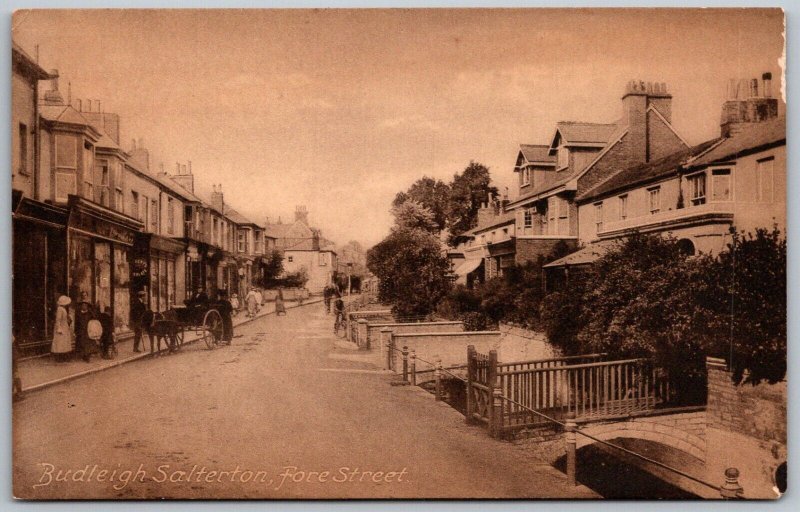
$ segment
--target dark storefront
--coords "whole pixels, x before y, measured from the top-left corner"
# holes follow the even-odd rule
[[[23,353],[27,355],[49,351],[57,298],[67,292],[66,245],[66,227],[68,216],[67,209],[25,198],[15,190],[12,194],[13,219],[12,322],[12,331]]]
[[[134,294],[140,290],[146,290],[148,298],[148,305],[152,311],[163,312],[176,306],[177,269],[179,268],[179,260],[183,255],[186,245],[179,241],[149,233],[138,233],[134,245],[131,284],[131,293]]]
[[[140,222],[109,209],[75,196],[69,196],[68,244],[69,248],[68,267],[69,296],[76,302],[85,294],[90,302],[102,310],[109,306],[113,313],[115,333],[119,335],[130,331],[129,320],[131,285],[131,269],[132,253],[135,236],[142,226]]]

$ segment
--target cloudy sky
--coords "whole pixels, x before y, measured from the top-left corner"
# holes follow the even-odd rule
[[[210,190],[212,183],[222,183],[227,201],[254,220],[291,218],[295,205],[307,205],[312,222],[339,243],[354,239],[371,246],[385,236],[391,222],[388,210],[394,194],[425,174],[447,180],[473,160],[486,164],[500,187],[513,184],[513,166],[519,143],[547,143],[558,120],[610,122],[621,116],[620,98],[627,80],[666,82],[673,95],[673,125],[692,144],[717,136],[720,111],[729,78],[751,78],[771,70],[776,91],[782,86],[783,18],[779,10],[731,10],[594,11],[590,10],[199,11],[18,11],[13,21],[13,38],[33,55],[37,44],[42,66],[60,70],[62,92],[71,81],[72,98],[99,99],[105,111],[121,114],[123,146],[127,149],[132,138],[143,138],[156,168],[161,161],[170,170],[179,161],[191,160],[199,187]]]

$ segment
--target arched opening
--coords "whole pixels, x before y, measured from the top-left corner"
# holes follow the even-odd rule
[[[696,251],[694,243],[688,238],[685,238],[678,240],[677,245],[678,243],[678,248],[681,253],[686,256],[691,256],[695,255]]]

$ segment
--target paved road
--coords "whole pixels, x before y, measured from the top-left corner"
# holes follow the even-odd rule
[[[196,344],[176,355],[143,360],[34,393],[14,406],[14,495],[25,498],[170,498],[507,497],[592,497],[585,488],[567,488],[563,474],[531,457],[520,447],[490,439],[482,428],[465,425],[462,416],[417,388],[389,386],[392,377],[380,372],[358,354],[336,346],[321,304],[288,311],[287,317],[266,317],[240,328],[233,346],[209,351]]]

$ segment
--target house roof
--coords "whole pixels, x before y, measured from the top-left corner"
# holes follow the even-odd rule
[[[553,268],[577,265],[586,265],[594,262],[605,255],[611,249],[617,245],[618,240],[604,240],[589,245],[570,254],[545,265],[541,268]]]
[[[96,144],[97,147],[122,151],[121,147],[106,133],[100,129],[94,127],[102,134]]]
[[[549,146],[544,145],[520,144],[520,151],[527,162],[555,162],[556,160],[555,156],[549,154]]]
[[[246,217],[233,208],[225,205],[225,216],[235,223],[239,225],[249,225],[259,227],[256,223],[250,220]]]
[[[514,211],[505,211],[496,216],[489,224],[479,225],[465,232],[460,236],[470,236],[482,231],[483,231],[515,221],[516,215]]]
[[[40,116],[49,121],[88,126],[95,130],[94,126],[89,121],[70,105],[41,105],[39,108]]]
[[[578,202],[598,198],[617,191],[657,180],[666,176],[673,175],[677,172],[677,167],[681,165],[694,156],[700,155],[722,139],[713,139],[687,149],[676,152],[657,160],[624,169],[612,175],[604,181],[576,198]]]
[[[12,58],[18,58],[25,68],[29,70],[36,79],[43,80],[57,77],[57,75],[51,74],[43,68],[32,58],[26,52],[19,44],[12,40]]]
[[[556,133],[552,140],[554,143],[559,133],[566,144],[595,143],[609,143],[619,126],[617,123],[596,123],[565,121],[557,122],[556,129]],[[552,142],[549,149],[554,149]]]
[[[718,162],[727,161],[750,153],[767,146],[784,143],[786,139],[786,118],[782,116],[764,122],[741,125],[740,131],[728,138],[723,140],[720,144],[709,151],[688,162],[685,168],[690,169],[697,169]]]

